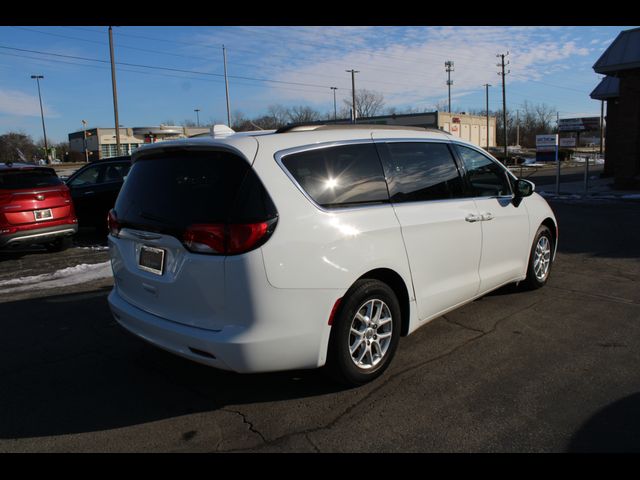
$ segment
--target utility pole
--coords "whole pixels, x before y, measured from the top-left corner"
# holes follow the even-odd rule
[[[119,124],[117,94],[116,77],[115,68],[114,51],[113,44],[112,25],[108,27],[109,38],[110,54],[111,64],[112,86],[113,94],[114,112],[115,122],[115,129],[116,143],[117,155],[121,155]]]
[[[448,77],[446,83],[448,87],[448,112],[451,113],[451,84],[452,86],[453,82],[451,79],[451,72],[454,71],[454,62],[449,60],[445,62],[445,70],[447,73]]]
[[[85,155],[85,162],[88,163],[88,152],[87,145],[86,132],[86,128],[87,122],[84,120],[82,120],[83,130],[83,135],[84,141],[83,143]]]
[[[32,80],[36,78],[38,91],[42,123],[43,131],[45,147],[45,160],[47,164],[49,163],[48,150],[48,145],[46,133],[42,103],[40,87],[39,83],[39,79],[43,79],[45,77],[42,75],[31,75]]]
[[[360,73],[359,71],[351,69],[352,70],[346,70],[346,72],[351,72],[352,80],[352,123],[356,124],[357,120],[356,100],[355,87],[355,73]]]
[[[519,140],[519,110],[516,110],[516,146],[518,146],[520,145]]]
[[[201,126],[199,124],[199,111],[202,111],[199,109],[194,109],[195,113],[196,111],[197,121],[197,127]]]
[[[496,65],[501,67],[501,71],[497,74],[502,76],[502,85],[503,107],[503,125],[504,147],[504,161],[506,165],[508,157],[507,138],[507,123],[506,102],[506,98],[505,75],[511,72],[509,71],[505,72],[505,65],[509,64],[509,62],[505,63],[505,56],[509,55],[508,50],[506,54],[497,54],[496,56],[501,58],[501,63]]]
[[[337,120],[337,114],[336,97],[336,93],[337,87],[330,87],[331,90],[333,90],[334,108],[334,122],[338,121]]]
[[[226,50],[224,45],[222,45],[223,52],[224,70],[225,81],[226,97],[227,113],[228,127],[231,128],[230,104],[229,93],[229,87],[228,82],[227,69]]]
[[[489,113],[489,93],[488,88],[493,85],[489,84],[484,84],[486,93],[485,95],[486,97],[486,125],[487,151],[489,150],[490,142],[490,134]]]

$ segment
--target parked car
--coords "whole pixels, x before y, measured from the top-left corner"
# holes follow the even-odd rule
[[[71,246],[71,236],[77,232],[78,226],[69,189],[57,176],[54,169],[31,164],[15,163],[0,163],[0,248],[30,244],[42,244],[52,251],[61,251]]]
[[[121,156],[95,161],[82,167],[71,175],[65,182],[70,189],[80,227],[88,226],[106,230],[107,214],[113,206],[131,165],[131,156]]]
[[[442,132],[410,127],[317,125],[284,128],[274,132],[244,133],[160,143],[138,149],[133,156],[133,167],[109,217],[109,245],[115,284],[108,301],[115,319],[129,331],[161,348],[203,364],[244,373],[325,367],[340,381],[356,386],[378,377],[390,364],[401,336],[408,335],[431,320],[504,285],[523,282],[534,289],[546,285],[557,246],[558,228],[553,212],[529,181],[518,179],[485,150]]]

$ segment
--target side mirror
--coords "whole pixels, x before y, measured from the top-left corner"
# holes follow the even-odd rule
[[[514,187],[514,191],[515,197],[520,198],[526,197],[532,195],[535,190],[535,185],[532,181],[522,179],[518,179],[515,183]]]

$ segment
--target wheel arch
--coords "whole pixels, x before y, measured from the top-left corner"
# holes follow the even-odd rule
[[[410,313],[410,309],[409,292],[406,284],[403,278],[394,270],[387,268],[378,268],[365,273],[358,278],[354,284],[359,280],[368,279],[373,279],[378,280],[388,285],[394,292],[400,305],[401,315],[401,336],[405,336],[409,333]]]
[[[558,239],[558,228],[556,222],[550,217],[548,217],[543,220],[541,224],[547,227],[551,231],[553,238],[553,258],[555,261],[555,256],[557,251]]]

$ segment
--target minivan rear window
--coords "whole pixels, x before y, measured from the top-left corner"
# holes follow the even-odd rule
[[[276,216],[275,208],[257,176],[247,161],[229,152],[221,151],[184,151],[153,154],[143,157],[134,163],[125,181],[114,208],[119,222],[124,226],[130,226],[174,234],[179,234],[191,224],[240,223],[249,220],[265,220]]]
[[[381,163],[374,145],[370,144],[358,144],[316,149],[287,155],[282,159],[282,163],[307,195],[319,205],[325,208],[338,208],[370,203],[389,202],[388,192]]]
[[[20,189],[37,188],[60,185],[63,183],[56,174],[54,170],[45,168],[41,169],[14,170],[0,171],[0,189]]]

